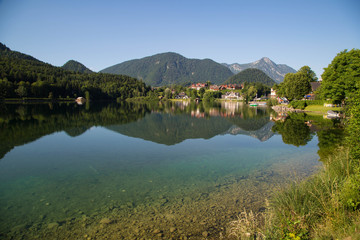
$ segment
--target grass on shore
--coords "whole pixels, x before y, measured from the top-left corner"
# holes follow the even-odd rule
[[[278,193],[272,198],[269,206],[263,216],[259,216],[257,220],[252,220],[252,222],[263,222],[263,226],[254,230],[255,223],[249,224],[243,220],[230,223],[232,232],[242,230],[228,235],[237,236],[237,239],[284,239],[288,240],[315,239],[350,239],[348,240],[360,239],[360,166],[359,161],[353,160],[349,155],[349,150],[344,148],[340,148],[336,155],[329,156],[322,169],[316,174],[305,181],[301,182],[294,181],[288,188]]]
[[[336,111],[340,111],[343,109],[340,107],[325,107],[322,105],[309,105],[305,107],[304,111],[315,112],[321,114],[326,114],[329,110]]]

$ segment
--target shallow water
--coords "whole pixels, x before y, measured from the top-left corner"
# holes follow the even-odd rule
[[[318,139],[314,132],[309,131],[305,145],[297,146],[283,143],[283,136],[272,132],[273,122],[269,121],[271,110],[249,108],[239,103],[216,105],[184,105],[177,103],[166,105],[143,105],[113,104],[86,106],[66,105],[7,105],[0,118],[1,140],[1,150],[3,157],[0,161],[0,223],[1,237],[5,239],[30,239],[34,238],[59,239],[96,239],[185,238],[194,239],[227,237],[226,228],[229,221],[237,216],[244,208],[262,211],[265,205],[265,199],[294,176],[301,179],[312,173],[319,166]]]

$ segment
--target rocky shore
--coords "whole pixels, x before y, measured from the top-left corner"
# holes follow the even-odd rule
[[[272,108],[275,112],[279,113],[283,113],[292,112],[301,113],[305,111],[298,109],[294,109],[294,108],[283,105],[275,105],[277,106],[273,106]]]
[[[270,167],[264,171],[256,171],[250,175],[232,176],[220,183],[216,182],[207,191],[195,192],[179,197],[159,193],[157,198],[138,204],[131,202],[121,205],[105,205],[101,210],[90,213],[83,212],[77,217],[70,216],[65,219],[51,220],[44,216],[42,221],[29,223],[24,225],[14,226],[10,229],[0,234],[0,239],[83,239],[87,240],[104,239],[178,239],[186,240],[209,239],[237,239],[229,234],[228,224],[235,219],[244,209],[258,213],[265,211],[265,200],[288,179],[292,178],[291,173],[293,169],[297,169],[300,178],[308,177],[309,169],[314,169],[314,162],[309,164],[307,157],[298,161],[295,166],[291,163],[287,163],[287,157],[282,162]]]

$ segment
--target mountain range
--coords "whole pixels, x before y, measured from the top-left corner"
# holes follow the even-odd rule
[[[241,64],[237,63],[229,64],[223,63],[223,65],[227,67],[235,74],[236,74],[246,69],[251,68],[255,68],[260,70],[267,74],[268,76],[278,83],[282,82],[286,73],[294,73],[297,71],[296,70],[284,64],[277,64],[273,62],[273,61],[266,57],[261,58],[261,59],[251,63]]]
[[[269,86],[273,85],[271,79],[278,83],[282,81],[286,73],[292,73],[297,72],[292,68],[283,64],[277,64],[265,57],[252,63],[242,64],[235,63],[233,64],[221,64],[209,59],[190,59],[176,53],[168,52],[146,57],[140,59],[136,59],[123,62],[101,70],[100,73],[107,73],[130,76],[141,80],[146,84],[151,86],[188,85],[192,83],[209,81],[213,84],[222,84],[225,82],[260,82]],[[11,50],[4,45],[0,43],[0,55],[12,59],[21,59],[30,61],[26,63],[37,64],[45,64],[48,68],[52,65],[40,61],[33,57],[22,53]],[[74,60],[70,60],[62,66],[63,69],[79,73],[94,73],[82,64]],[[258,69],[265,73],[267,77],[259,71],[243,71],[247,69]]]
[[[130,60],[107,68],[101,71],[103,73],[122,74],[141,79],[147,84],[153,86],[157,86],[192,83],[197,82],[203,82],[210,81],[214,84],[220,84],[234,74],[229,69],[218,63],[210,59],[188,59],[179,54],[171,52],[166,53],[162,53],[140,59]]]
[[[293,73],[297,71],[292,68],[283,64],[277,64],[265,57],[252,63],[242,64],[235,63],[233,64],[221,64],[209,59],[189,59],[179,54],[171,52],[168,52],[146,57],[123,62],[101,70],[102,73],[121,74],[141,79],[147,84],[153,86],[160,86],[178,84],[186,85],[186,84],[198,82],[205,82],[209,81],[214,84],[222,84],[235,74],[237,74],[247,69],[257,69],[263,71],[266,75],[277,83],[282,82],[286,73]],[[270,81],[267,79],[265,84],[270,85]],[[253,73],[259,75],[259,71],[255,71]]]

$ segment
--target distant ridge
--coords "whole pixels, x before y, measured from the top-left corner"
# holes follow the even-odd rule
[[[94,73],[89,74],[79,73],[45,63],[25,54],[11,50],[4,45],[0,43],[0,67],[1,79],[5,79],[6,84],[2,84],[0,91],[1,98],[21,98],[25,97],[38,98],[63,98],[60,96],[66,96],[70,99],[73,97],[89,95],[92,100],[112,100],[117,99],[122,101],[135,96],[144,96],[151,88],[135,78],[123,75],[117,75]],[[83,68],[78,62],[74,65]]]
[[[10,49],[5,45],[2,43],[0,43],[0,57],[6,57],[10,59],[19,59],[35,61],[39,63],[44,63],[29,55],[21,53],[21,52],[14,51]]]
[[[93,72],[81,63],[74,60],[70,60],[61,67],[66,70],[71,71],[82,73],[93,73]]]
[[[248,68],[229,78],[225,83],[236,84],[241,84],[246,82],[249,83],[261,83],[270,87],[272,87],[276,82],[272,79],[266,74],[262,71],[258,69],[252,68]]]
[[[179,84],[183,85],[198,82],[205,82],[210,81],[215,84],[220,84],[234,74],[228,68],[210,59],[189,59],[179,54],[171,52],[167,52],[139,59],[127,61],[104,69],[99,72],[106,73],[128,75],[142,80],[147,84],[154,86],[159,86]]]
[[[294,73],[297,71],[296,70],[284,64],[277,64],[273,62],[273,61],[266,57],[264,57],[254,62],[245,64],[237,64],[239,63],[228,64],[224,63],[223,65],[227,67],[235,74],[236,74],[246,69],[251,68],[255,68],[260,70],[267,74],[273,80],[278,83],[282,82],[286,73]]]

